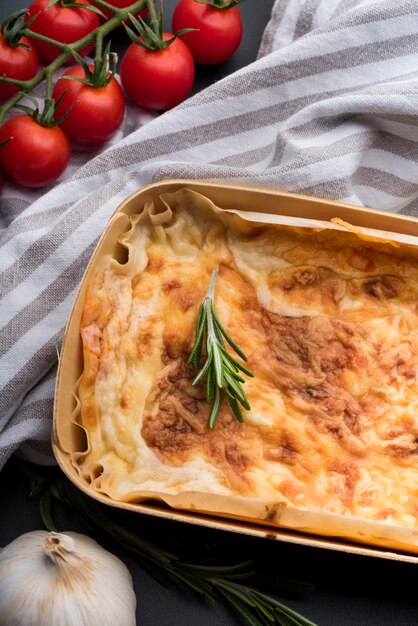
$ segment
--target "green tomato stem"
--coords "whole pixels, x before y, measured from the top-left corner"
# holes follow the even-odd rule
[[[25,80],[14,79],[4,76],[0,76],[0,82],[2,83],[11,84],[9,85],[23,86],[27,83],[26,82]]]
[[[211,6],[215,8],[225,10],[230,9],[236,6],[244,1],[245,0],[195,0],[197,3],[204,4]]]
[[[67,50],[69,46],[70,45],[55,40],[39,33],[33,31],[29,29],[25,29],[24,32],[25,36],[33,38],[55,46],[63,50]]]
[[[52,99],[52,93],[53,89],[52,80],[52,74],[48,73],[46,77],[46,81],[45,100],[47,101],[51,101]]]
[[[101,31],[97,31],[96,41],[95,52],[95,62],[99,64],[102,60],[103,37]]]
[[[159,21],[153,0],[147,0],[147,5],[152,28],[156,35],[160,34],[159,33]]]
[[[105,0],[94,0],[95,4],[103,8],[105,8],[111,10],[115,15],[120,11],[124,10],[128,11],[132,7],[127,7],[124,9],[119,9]],[[144,0],[143,5],[144,7],[146,3],[146,0]]]

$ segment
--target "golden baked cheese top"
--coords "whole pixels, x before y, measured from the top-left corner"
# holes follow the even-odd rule
[[[89,448],[79,459],[80,471],[95,487],[115,499],[134,500],[149,492],[177,494],[185,491],[264,499],[301,509],[314,507],[333,513],[363,517],[409,528],[418,527],[418,254],[411,248],[362,240],[354,234],[331,229],[317,230],[246,223],[235,215],[203,210],[169,197],[173,212],[155,213],[144,211],[121,241],[130,254],[122,263],[111,257],[103,258],[88,287],[81,328],[84,354],[84,371],[79,390],[82,422],[88,434]],[[247,356],[254,378],[246,378],[244,388],[251,407],[240,424],[228,404],[224,402],[214,429],[208,427],[210,407],[205,398],[205,384],[191,386],[197,371],[186,364],[194,339],[198,309],[216,266],[219,270],[214,302],[222,323]]]

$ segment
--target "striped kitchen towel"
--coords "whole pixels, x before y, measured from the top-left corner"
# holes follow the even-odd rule
[[[1,300],[0,321],[1,370],[0,419],[0,465],[19,447],[22,454],[39,463],[51,462],[49,444],[56,363],[65,323],[85,265],[109,217],[123,198],[144,184],[164,178],[188,178],[241,180],[418,216],[418,6],[416,0],[277,0],[256,62],[221,81],[129,135],[81,167],[72,176],[32,202],[8,189],[2,200],[3,229],[0,233]]]

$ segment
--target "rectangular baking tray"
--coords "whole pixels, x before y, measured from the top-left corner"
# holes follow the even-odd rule
[[[173,509],[161,503],[150,502],[136,503],[117,502],[104,495],[93,492],[79,476],[70,459],[70,453],[81,449],[84,433],[71,419],[77,402],[73,390],[83,370],[82,346],[79,329],[87,285],[96,259],[101,255],[114,252],[114,244],[119,234],[127,230],[130,216],[134,214],[149,201],[154,201],[158,207],[160,194],[175,191],[185,187],[202,194],[224,209],[277,215],[300,219],[307,227],[310,220],[329,222],[336,217],[356,227],[366,228],[390,233],[399,233],[401,240],[412,243],[412,237],[418,237],[418,220],[411,217],[289,193],[284,191],[247,186],[187,180],[167,180],[147,186],[132,194],[117,207],[88,265],[70,314],[61,351],[55,395],[52,445],[56,460],[67,477],[84,493],[105,504],[121,509],[220,530],[302,545],[413,563],[418,563],[418,556],[373,546],[362,545],[342,539],[323,537],[259,524]]]

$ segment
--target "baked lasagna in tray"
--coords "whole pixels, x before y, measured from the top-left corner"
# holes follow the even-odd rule
[[[186,189],[162,196],[163,209],[148,205],[131,219],[131,226],[114,249],[126,248],[126,258],[105,255],[98,260],[88,286],[81,327],[85,367],[77,392],[80,403],[79,420],[87,433],[88,449],[71,455],[74,464],[91,488],[118,501],[162,500],[174,507],[191,509],[418,551],[418,252],[414,247],[357,235],[339,228],[312,228],[252,222],[232,212],[223,211],[198,194]],[[220,268],[215,294],[215,307],[225,329],[246,354],[254,378],[246,377],[243,384],[250,406],[241,424],[224,400],[215,427],[209,428],[210,403],[206,401],[205,384],[192,385],[197,371],[186,363],[193,347],[199,306],[206,292],[213,269]]]

